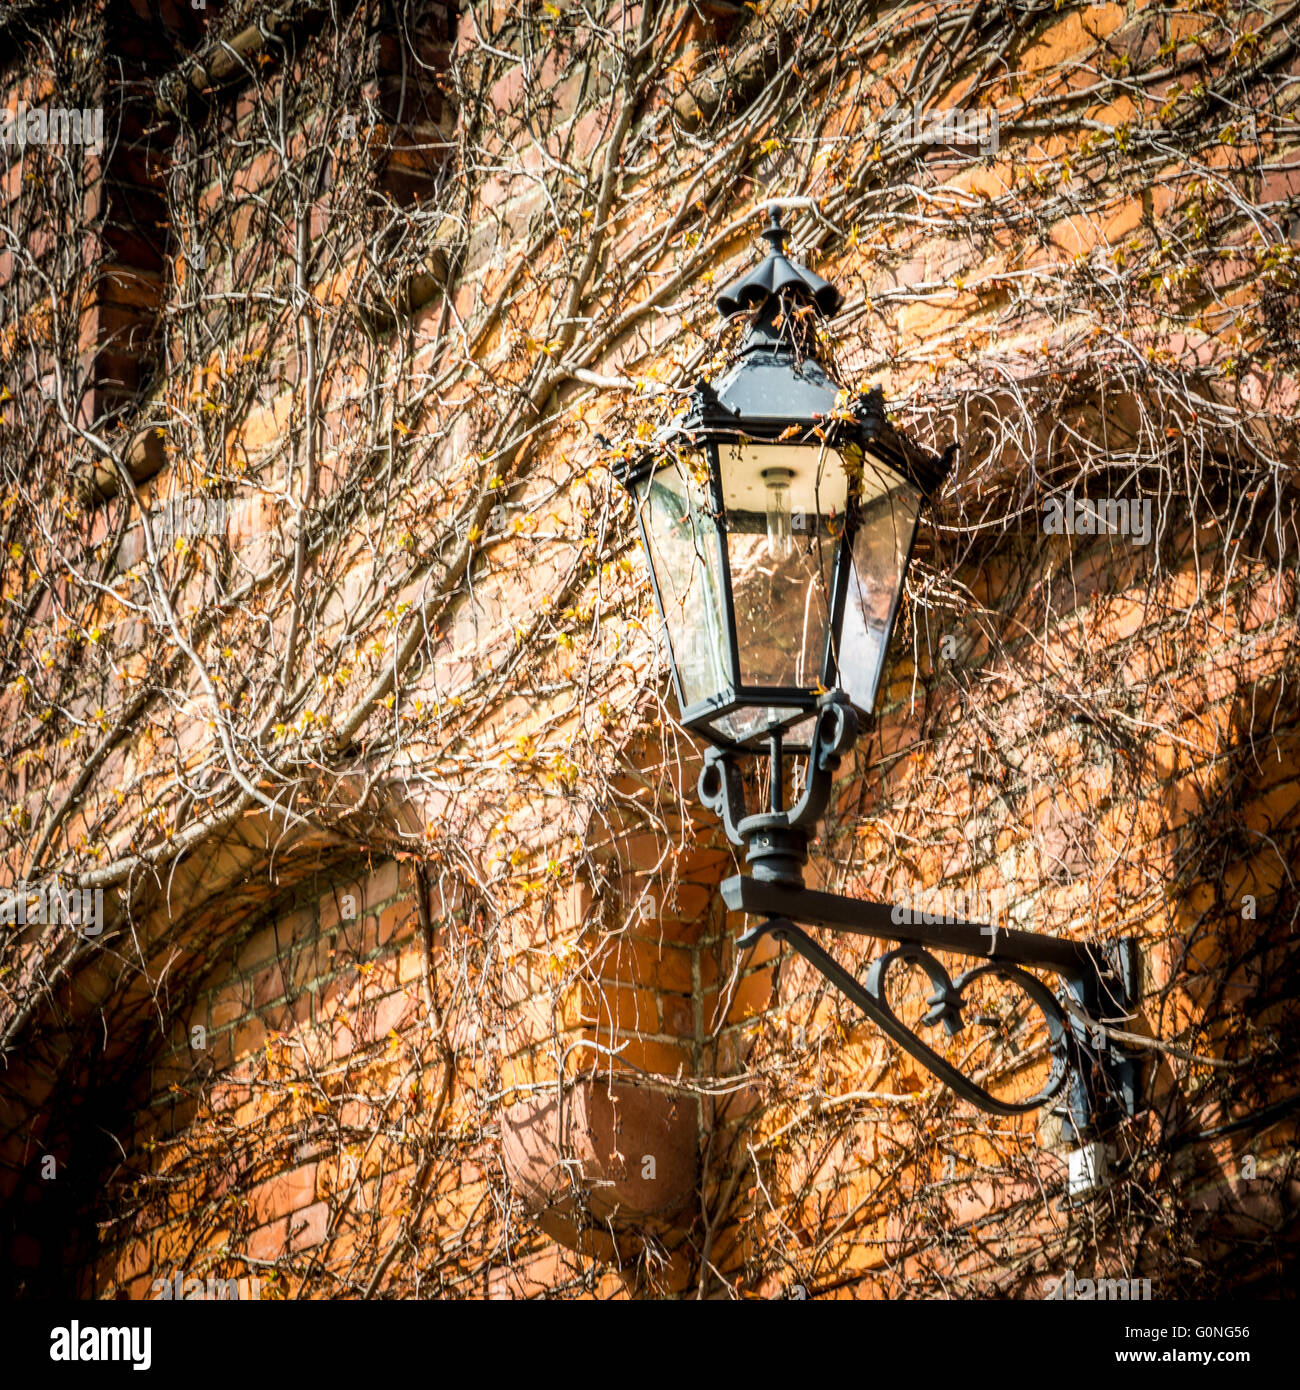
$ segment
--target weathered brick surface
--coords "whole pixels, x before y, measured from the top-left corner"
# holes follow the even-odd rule
[[[765,192],[748,147],[716,175],[679,158],[734,122],[780,63],[796,62],[821,126],[796,189],[818,200],[797,234],[849,296],[841,366],[904,399],[925,439],[952,415],[966,452],[922,549],[876,721],[845,768],[809,881],[885,901],[981,894],[1019,926],[1083,938],[1138,937],[1145,998],[1127,1029],[1178,1046],[1150,1057],[1151,1114],[1120,1136],[1170,1212],[1173,1269],[1203,1268],[1236,1219],[1284,1236],[1289,1129],[1271,1126],[1253,1142],[1266,1192],[1233,1174],[1242,1146],[1184,1141],[1288,1094],[1294,1001],[1268,993],[1290,970],[1300,756],[1293,713],[1296,594],[1287,494],[1269,493],[1277,524],[1232,529],[1254,501],[1231,490],[1294,398],[1285,202],[1295,200],[1295,151],[1270,130],[1222,138],[1196,155],[1283,229],[1258,243],[1189,209],[1209,196],[1165,148],[1144,189],[1125,179],[1128,145],[1194,82],[1250,57],[1250,39],[1206,15],[1113,4],[1037,9],[990,70],[954,65],[945,100],[997,104],[1007,124],[999,153],[887,165],[868,123],[906,83],[941,7],[897,6],[848,35],[790,41],[757,7],[710,5],[666,17],[673,47],[636,107],[635,152],[602,170],[622,101],[603,61],[585,64],[563,12],[529,61],[507,7],[412,8],[419,78],[388,29],[367,36],[353,137],[297,122],[269,149],[258,90],[232,68],[127,131],[105,227],[83,235],[92,280],[68,297],[83,424],[125,410],[143,504],[218,491],[229,504],[224,529],[168,556],[179,627],[202,654],[260,804],[232,780],[209,698],[158,615],[139,518],[127,497],[105,501],[59,555],[89,545],[108,576],[84,603],[39,539],[54,523],[26,512],[28,453],[86,462],[107,491],[103,456],[24,422],[7,508],[30,527],[4,576],[7,611],[32,613],[0,709],[15,734],[3,854],[14,875],[100,737],[125,722],[55,833],[49,858],[107,878],[113,953],[94,952],[27,1018],[44,934],[22,934],[0,1004],[10,1058],[0,1116],[7,1255],[30,1286],[148,1297],[152,1275],[262,1272],[268,1296],[361,1294],[398,1236],[387,1288],[480,1297],[783,1292],[793,1267],[819,1294],[1020,1293],[1052,1239],[1037,1183],[1061,1184],[1060,1136],[1025,1119],[988,1133],[772,941],[740,959],[715,890],[736,862],[707,817],[684,811],[699,765],[659,698],[644,575],[596,438],[653,426],[659,387],[706,342],[707,296],[750,252],[736,216]],[[1041,499],[1068,476],[1099,490],[1129,485],[1162,505],[1158,543],[1041,534]],[[3,252],[5,413],[31,402],[51,367],[52,325]],[[352,90],[325,28],[308,26],[252,60],[271,92]],[[104,1227],[42,1228],[38,1166],[44,1148],[109,1185]],[[32,208],[39,154],[28,151],[0,185],[28,255],[47,265],[66,243]],[[340,509],[308,549],[301,661],[281,694],[296,536]],[[560,1093],[588,1119],[570,1154],[536,1145],[506,1178],[502,1155],[518,1135],[548,1134]],[[673,1135],[662,1157],[695,1199],[665,1215],[639,1166],[649,1135]],[[212,65],[211,15],[168,6],[169,40]],[[483,91],[487,110],[450,184],[440,182],[461,134],[452,94]],[[1240,385],[1248,346],[1185,288],[1202,284],[1265,337]],[[601,1087],[635,1087],[639,1133],[595,1121]],[[399,677],[339,746],[329,741],[415,632]],[[87,51],[109,57],[136,5],[107,4]],[[1194,505],[1184,497],[1191,457],[1232,460]],[[1251,1064],[1251,1088],[1213,1094],[1208,1059]],[[573,1155],[590,1182],[620,1184],[616,1203],[554,1184]],[[112,1116],[80,1112],[94,1074],[130,1097]],[[921,197],[903,220],[878,203],[883,171]],[[7,70],[8,93],[49,100],[54,75]],[[1001,1059],[997,1084],[1023,1093],[1040,1063]],[[596,282],[570,301],[569,277],[602,237]],[[1121,322],[1097,308],[1118,284],[1140,306]],[[331,158],[317,185],[293,184],[325,140]],[[132,58],[161,96],[152,34]],[[319,255],[296,293],[299,230]],[[926,987],[914,979],[898,1009],[919,1017]],[[837,943],[861,973],[879,947]],[[1078,99],[1081,125],[1038,130]],[[1099,297],[1066,304],[1060,287],[1088,284]],[[1137,98],[1134,75],[1167,64]],[[187,840],[208,813],[231,818]]]

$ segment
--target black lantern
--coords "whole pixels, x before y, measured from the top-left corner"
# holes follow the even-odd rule
[[[779,737],[791,753],[810,749],[819,700],[836,689],[864,716],[872,711],[900,599],[921,503],[942,482],[952,456],[932,457],[895,432],[885,418],[882,394],[849,395],[815,357],[815,321],[837,309],[841,295],[832,285],[784,256],[785,232],[774,219],[764,233],[771,249],[761,264],[723,291],[716,303],[723,316],[757,310],[733,363],[716,384],[700,383],[683,418],[663,431],[623,477],[634,497],[659,609],[666,628],[682,722],[721,748],[752,749]]]
[[[727,906],[755,922],[739,941],[745,947],[769,933],[798,952],[897,1042],[968,1101],[1005,1116],[1047,1105],[1064,1090],[1063,1117],[1076,1135],[1093,1133],[1136,1108],[1137,1064],[1109,1039],[1105,1018],[1125,1016],[1135,997],[1136,957],[1132,939],[1088,945],[1005,927],[911,913],[803,887],[809,839],[828,804],[834,773],[876,700],[922,505],[946,477],[956,446],[934,457],[900,435],[886,421],[882,393],[846,394],[816,358],[816,320],[836,312],[841,297],[834,287],[784,256],[784,231],[773,218],[765,260],[718,296],[723,316],[753,311],[747,333],[723,377],[696,386],[684,417],[665,429],[621,476],[635,499],[684,724],[710,740],[698,786],[701,802],[722,817],[730,843],[745,850],[750,875],[728,878],[719,890]],[[962,1031],[968,983],[994,975],[1022,994],[1047,1021],[1052,1064],[1042,1090],[1025,1100],[999,1098],[936,1052],[899,1019],[888,1001],[889,971],[900,962],[924,969],[934,989],[922,1025]],[[846,970],[796,923],[903,943],[876,960],[865,983]],[[765,749],[770,761],[767,807],[750,815],[742,759]],[[806,758],[794,805],[784,806],[783,759],[792,754]],[[982,957],[984,962],[953,980],[933,951]],[[1055,971],[1063,983],[1063,1003],[1023,966]]]

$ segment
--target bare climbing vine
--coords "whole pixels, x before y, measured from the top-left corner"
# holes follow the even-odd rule
[[[1038,931],[1140,939],[1146,964],[1139,1016],[1109,1024],[1147,1054],[1147,1110],[1118,1133],[1114,1184],[1087,1205],[1063,1206],[1060,1160],[1034,1123],[993,1121],[955,1103],[793,965],[725,1063],[721,1007],[695,1075],[656,1079],[707,1114],[698,1215],[682,1227],[620,1239],[621,1280],[580,1252],[538,1292],[733,1295],[860,1286],[908,1296],[1018,1294],[1065,1267],[1142,1271],[1169,1297],[1274,1279],[1295,1231],[1296,632],[1300,5],[1252,0],[1134,6],[1060,3],[465,5],[447,33],[429,4],[229,4],[146,78],[116,60],[122,6],[12,7],[1,23],[37,98],[106,109],[101,159],[45,143],[9,149],[0,279],[3,851],[10,881],[104,891],[105,933],[0,927],[0,1051],[8,1068],[127,1079],[197,997],[205,959],[368,869],[396,859],[415,904],[418,1013],[341,1059],[294,1009],[238,1070],[198,1065],[172,1083],[176,1108],[105,1154],[110,1199],[96,1202],[101,1287],[135,1233],[167,1225],[179,1268],[201,1251],[293,1295],[476,1295],[547,1246],[513,1196],[498,1154],[503,1112],[530,1088],[502,1077],[521,947],[556,1002],[551,1061],[571,1043],[558,1012],[650,890],[663,903],[712,828],[689,806],[698,754],[676,719],[630,507],[611,474],[736,342],[711,299],[751,254],[761,204],[780,200],[798,253],[846,292],[823,343],[846,383],[882,383],[900,426],[933,448],[959,440],[959,467],[924,529],[877,724],[846,771],[819,865],[828,886],[894,902],[943,888],[994,895]],[[246,1245],[262,1185],[307,1154],[328,1191],[317,1242],[259,1258]],[[1048,534],[1046,506],[1066,496],[1149,502],[1147,539]],[[998,110],[997,151],[927,144],[899,127],[899,110]],[[131,241],[89,196],[106,160],[150,192],[133,230],[159,268],[122,277]],[[86,408],[86,304],[113,351],[136,354],[139,381]],[[341,922],[325,961],[355,1022],[369,972],[391,968]],[[268,859],[283,891],[239,901],[236,918],[200,891],[204,864],[266,879]],[[222,528],[174,535],[157,509],[166,496],[221,506]],[[556,904],[574,883],[591,892],[604,927],[560,937]],[[740,979],[733,951],[718,946],[722,995]],[[1262,1177],[1233,1182],[1247,1153]]]

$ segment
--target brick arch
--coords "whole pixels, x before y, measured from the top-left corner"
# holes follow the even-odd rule
[[[173,865],[163,880],[140,890],[27,1025],[0,1093],[5,1165],[0,1174],[2,1262],[15,1290],[31,1294],[122,1293],[147,1298],[152,1280],[182,1268],[167,1221],[155,1214],[141,1241],[139,1221],[115,1226],[97,1240],[94,1220],[104,1214],[106,1184],[132,1169],[146,1143],[163,1145],[186,1134],[196,1115],[193,1087],[209,1082],[228,1096],[236,1088],[241,1066],[272,1036],[303,1024],[336,1059],[412,1024],[419,1007],[412,970],[394,965],[380,999],[361,1003],[361,1028],[342,1028],[307,995],[342,997],[352,986],[332,977],[317,992],[306,958],[345,937],[340,900],[349,891],[359,898],[359,941],[348,946],[358,962],[398,932],[400,949],[411,954],[413,880],[390,855],[401,844],[416,849],[431,822],[466,853],[483,840],[474,798],[427,797],[396,786],[383,789],[335,830],[292,830],[258,812]],[[540,849],[550,835],[585,827],[608,870],[597,884],[581,880],[535,909],[516,903],[505,928],[530,953],[507,982],[509,1057],[503,1075],[523,1098],[506,1121],[508,1169],[526,1209],[563,1242],[582,1249],[593,1217],[635,1233],[659,1223],[670,1235],[695,1204],[701,1137],[729,1118],[688,1088],[697,1077],[735,1071],[744,1057],[743,1020],[771,996],[771,974],[762,964],[732,979],[734,958],[714,887],[736,864],[715,828],[692,827],[671,875],[646,876],[671,846],[647,831],[634,812],[584,806],[571,822],[530,827]],[[590,1185],[621,1184],[612,1203],[573,1206],[570,1192],[558,1188],[547,1113],[556,1091],[537,1087],[552,1040],[552,1010],[543,1006],[532,967],[540,941],[584,922],[601,935],[594,969],[560,999],[563,1045],[576,1044],[565,1100],[582,1133],[567,1132],[564,1153],[590,1160]],[[250,1183],[258,1225],[247,1232],[244,1248],[260,1261],[319,1238],[327,1171],[310,1158],[273,1176],[247,1170],[217,1175],[203,1191],[216,1198],[239,1182]],[[638,1162],[624,1174],[609,1178],[609,1139],[635,1146]],[[614,1070],[596,1064],[584,1041],[621,1052]],[[50,1153],[58,1165],[54,1182],[42,1180],[39,1161]],[[633,760],[653,772],[657,755],[647,746]],[[190,1028],[205,1028],[207,1048],[190,1047]],[[641,1171],[645,1152],[657,1165],[647,1190]],[[370,914],[377,893],[386,905],[384,921]],[[432,911],[461,910],[460,897]]]
[[[341,834],[314,830],[283,835],[261,814],[244,818],[218,839],[178,861],[163,880],[138,893],[129,911],[114,910],[105,894],[105,929],[47,995],[12,1043],[8,1067],[0,1076],[0,1265],[15,1288],[31,1293],[80,1293],[94,1253],[93,1214],[105,1175],[123,1156],[119,1135],[129,1134],[134,1113],[147,1097],[149,1069],[165,1035],[186,1009],[216,952],[238,949],[268,916],[312,879],[337,879],[366,861],[362,844]],[[53,1155],[57,1174],[53,1181],[42,1178],[42,1159]]]
[[[243,1278],[285,1255],[328,1246],[328,1199],[341,1179],[339,1129],[290,1100],[286,1110],[284,1077],[291,1089],[382,1057],[394,1033],[423,1028],[415,874],[392,857],[339,864],[280,893],[247,934],[207,961],[207,969],[153,1052],[143,1096],[136,1103],[133,1139],[110,1194],[110,1206],[124,1215],[104,1242],[92,1274],[96,1291],[148,1298],[153,1280],[210,1272],[222,1246],[246,1261]],[[152,1194],[134,1213],[124,1195],[133,1171],[144,1168]],[[348,1129],[365,1130],[372,1118],[358,1112],[348,1116]],[[193,1044],[193,1029],[203,1029],[202,1048]]]

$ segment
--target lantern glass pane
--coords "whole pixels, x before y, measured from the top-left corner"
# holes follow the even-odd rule
[[[716,522],[709,504],[704,463],[698,455],[684,453],[650,476],[639,488],[642,524],[673,658],[682,710],[702,700],[724,694],[731,686]]]
[[[864,471],[862,512],[852,549],[852,566],[849,573],[838,661],[838,682],[855,706],[869,714],[874,705],[888,645],[903,588],[905,572],[921,500],[917,491],[890,471],[875,465],[868,457]]]
[[[808,748],[811,743],[816,726],[816,716],[809,716],[786,730],[784,734],[784,739],[787,747],[794,748]]]
[[[742,685],[811,690],[820,683],[826,646],[836,551],[843,525],[849,482],[839,453],[819,445],[772,445],[744,441],[719,447],[731,580]]]
[[[799,707],[764,707],[746,706],[711,721],[711,726],[728,739],[740,743],[764,738],[774,729],[799,716],[802,712]]]

